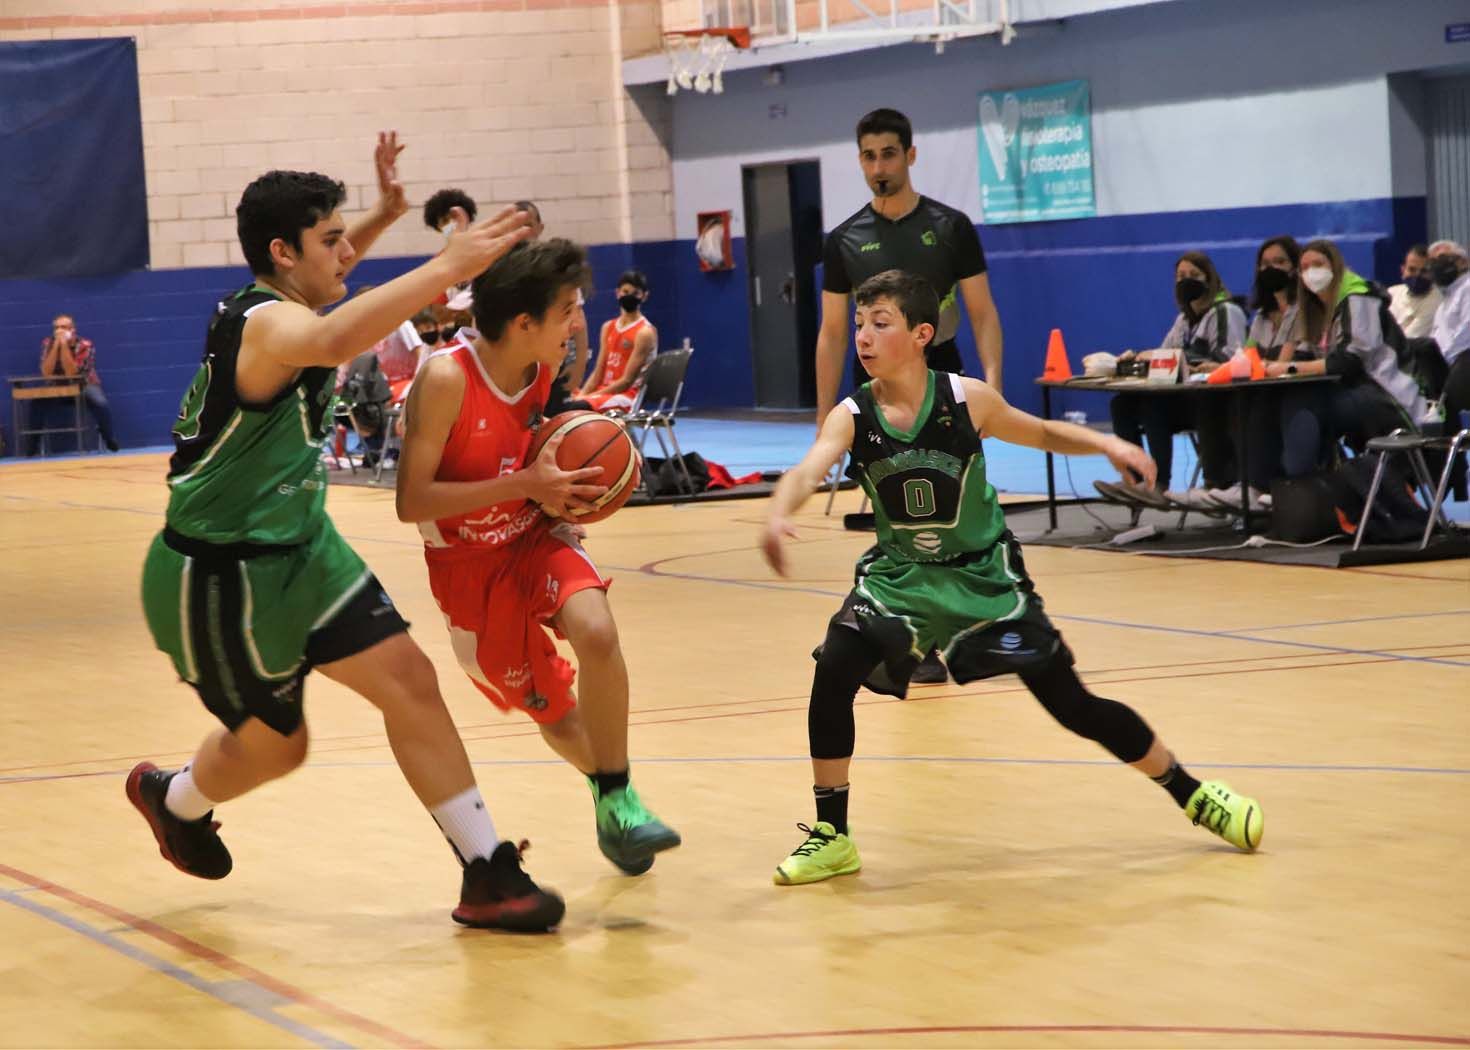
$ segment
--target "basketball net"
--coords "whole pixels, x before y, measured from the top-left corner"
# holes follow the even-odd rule
[[[676,95],[680,90],[719,94],[723,91],[722,72],[729,58],[738,47],[748,46],[748,31],[724,29],[670,31],[664,34],[664,47],[669,62],[668,95]]]

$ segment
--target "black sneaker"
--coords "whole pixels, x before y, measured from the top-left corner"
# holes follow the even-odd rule
[[[564,900],[554,892],[540,889],[521,867],[522,854],[530,844],[523,839],[519,845],[503,840],[488,858],[477,858],[464,868],[460,903],[451,914],[454,921],[469,927],[501,929],[517,932],[547,932],[560,922],[565,912]]]
[[[152,762],[142,762],[133,768],[126,781],[127,797],[148,822],[163,857],[181,871],[200,878],[215,880],[225,878],[232,871],[232,857],[217,833],[220,824],[212,820],[212,812],[195,821],[184,821],[169,812],[164,803],[169,782],[175,774],[162,772]]]
[[[942,684],[948,681],[948,673],[936,650],[931,650],[916,668],[910,677],[910,684]]]

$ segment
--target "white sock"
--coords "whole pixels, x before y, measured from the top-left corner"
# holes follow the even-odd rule
[[[493,821],[477,787],[472,787],[430,809],[431,815],[464,865],[480,857],[489,857],[498,843]]]
[[[217,803],[200,792],[194,781],[190,767],[186,766],[169,780],[165,800],[165,808],[175,816],[184,821],[192,821],[200,819],[216,807]]]

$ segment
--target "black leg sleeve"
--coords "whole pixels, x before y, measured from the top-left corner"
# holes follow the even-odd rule
[[[1154,740],[1154,732],[1133,709],[1114,700],[1098,697],[1087,690],[1067,660],[1055,659],[1040,667],[1021,671],[1020,676],[1027,687],[1053,717],[1066,728],[1079,735],[1097,742],[1122,762],[1136,763],[1146,755]]]
[[[853,754],[855,741],[854,700],[858,689],[880,662],[878,654],[856,630],[835,624],[830,626],[817,658],[808,715],[810,754],[813,759],[847,758]]]

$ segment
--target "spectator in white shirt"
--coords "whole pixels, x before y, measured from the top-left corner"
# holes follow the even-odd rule
[[[1415,244],[1408,249],[1401,267],[1403,283],[1389,287],[1390,311],[1408,339],[1421,338],[1430,336],[1434,317],[1443,297],[1427,270],[1429,251],[1423,244]]]
[[[1470,259],[1464,247],[1453,241],[1441,240],[1430,247],[1428,268],[1436,285],[1442,292],[1444,299],[1436,315],[1432,335],[1450,368],[1445,385],[1443,399],[1447,420],[1453,430],[1462,425],[1458,412],[1470,411],[1470,352],[1470,298]]]

